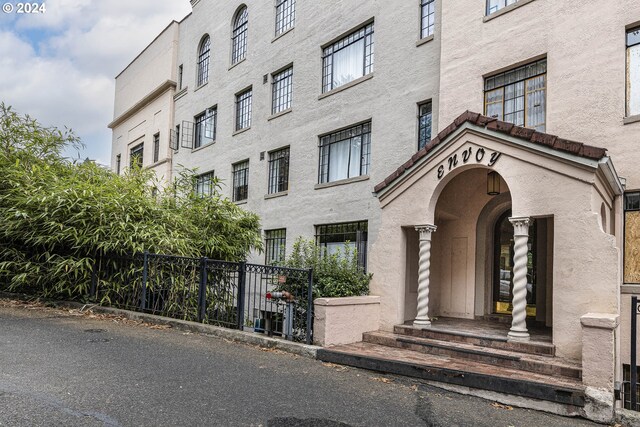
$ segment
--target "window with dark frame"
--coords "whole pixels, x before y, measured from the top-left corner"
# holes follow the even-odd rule
[[[160,143],[160,135],[161,134],[157,133],[153,135],[153,163],[155,163],[159,161]]]
[[[276,22],[275,35],[277,36],[285,32],[291,28],[295,27],[295,0],[277,0],[276,5]]]
[[[275,151],[269,153],[269,171],[268,194],[273,194],[286,191],[288,190],[289,166],[289,157],[290,149],[288,147]]]
[[[245,6],[238,11],[234,19],[232,38],[232,64],[235,64],[246,57],[247,47],[248,14],[247,6]]]
[[[505,7],[515,3],[519,0],[487,0],[486,7],[486,15],[489,15],[498,11]]]
[[[203,197],[213,195],[214,185],[215,181],[215,177],[214,170],[206,173],[196,176],[195,191],[196,195]]]
[[[144,142],[135,146],[130,149],[130,168],[134,168],[136,166],[142,169],[143,164],[143,160]]]
[[[626,31],[627,69],[627,77],[626,112],[626,116],[640,115],[640,26]]]
[[[217,115],[217,105],[208,109],[194,118],[194,149],[206,145],[215,141],[216,137]]]
[[[252,89],[250,88],[243,92],[236,95],[236,131],[237,131],[251,127],[252,99]]]
[[[627,284],[640,284],[640,190],[633,192],[628,192],[624,194],[624,268],[623,274],[624,278],[623,282]]]
[[[121,169],[121,154],[118,154],[116,157],[116,174],[118,174],[119,176]]]
[[[371,122],[367,122],[359,125],[320,137],[319,183],[325,183],[359,176],[368,174],[370,159],[371,127]]]
[[[248,189],[249,167],[249,159],[244,161],[240,162],[233,165],[233,196],[232,200],[235,202],[245,200],[248,198]]]
[[[367,262],[368,221],[358,221],[354,222],[320,225],[316,225],[316,244],[325,249],[328,255],[334,254],[339,252],[344,255],[345,249],[345,245],[357,251],[358,265],[366,272]]]
[[[207,34],[202,40],[199,47],[198,52],[197,75],[197,86],[200,86],[208,82],[209,65],[210,49],[210,38]]]
[[[292,98],[292,85],[293,67],[290,67],[272,76],[272,114],[276,114],[285,110],[291,108]]]
[[[265,265],[277,265],[285,259],[286,249],[286,228],[281,229],[265,230]]]
[[[485,104],[484,109],[485,115],[516,125],[534,129],[541,132],[545,132],[546,124],[546,79],[547,63],[546,58],[520,67],[485,78],[484,91]]]
[[[180,129],[181,131],[180,125],[176,125],[175,128],[175,137],[174,150],[177,151],[179,150],[180,144]]]
[[[181,90],[183,87],[183,66],[181,63],[178,68],[178,90]]]
[[[327,92],[373,72],[374,64],[373,51],[373,42],[374,24],[370,23],[352,33],[340,40],[330,45],[323,48],[323,74],[322,93]]]
[[[435,23],[435,0],[421,0],[421,38],[425,38],[432,35],[434,33]]]
[[[418,150],[422,149],[429,143],[431,139],[432,125],[432,101],[426,102],[418,105],[419,112],[418,117]]]

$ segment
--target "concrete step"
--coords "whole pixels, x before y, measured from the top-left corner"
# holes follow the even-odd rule
[[[580,365],[553,357],[536,355],[489,347],[485,347],[458,341],[446,341],[396,334],[389,332],[378,331],[363,334],[363,341],[370,343],[409,350],[423,353],[450,357],[458,359],[465,359],[499,367],[510,368],[547,375],[560,376],[580,380],[582,376],[582,370]]]
[[[394,332],[397,334],[420,338],[451,342],[459,342],[478,346],[505,350],[515,352],[553,357],[555,354],[555,346],[549,342],[535,341],[522,342],[514,341],[508,341],[506,335],[494,334],[484,331],[470,332],[445,329],[434,325],[428,328],[419,328],[409,325],[398,325],[394,327]]]
[[[510,368],[494,366],[472,360],[424,353],[367,342],[350,344],[319,349],[316,357],[323,361],[394,374],[502,393],[578,407],[584,407],[584,387],[580,381],[565,377],[547,375]]]

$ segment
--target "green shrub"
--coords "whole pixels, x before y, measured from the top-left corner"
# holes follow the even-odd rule
[[[152,171],[134,168],[121,176],[91,162],[72,162],[61,155],[67,147],[80,147],[80,142],[72,131],[43,127],[36,120],[18,115],[10,108],[0,103],[0,246],[0,288],[49,296],[81,297],[87,294],[93,261],[98,256],[123,256],[147,251],[157,253],[237,261],[244,260],[250,250],[262,247],[258,215],[244,211],[220,194],[217,181],[211,197],[200,197],[194,193],[195,171],[184,170],[160,195],[154,195],[153,187],[161,187]]]
[[[285,259],[282,265],[292,268],[313,268],[313,297],[342,297],[367,295],[372,274],[365,272],[358,264],[358,256],[356,250],[346,243],[342,249],[335,253],[329,254],[326,249],[318,246],[311,240],[306,240],[300,237],[295,242],[290,256]]]

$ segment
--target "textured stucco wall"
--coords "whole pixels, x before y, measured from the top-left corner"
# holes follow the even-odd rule
[[[345,344],[362,341],[362,333],[378,330],[380,313],[380,296],[360,296],[358,297],[332,298],[319,298],[314,301],[314,344],[322,346],[327,346]]]
[[[433,98],[437,111],[439,40],[434,40],[416,47],[419,33],[419,2],[360,2],[351,0],[339,2],[296,2],[296,28],[274,41],[274,2],[248,2],[248,58],[230,69],[231,20],[240,3],[205,1],[197,2],[193,14],[180,24],[180,44],[178,64],[184,64],[186,93],[176,99],[176,124],[191,120],[207,108],[216,105],[218,109],[217,139],[215,144],[197,150],[181,149],[174,155],[174,164],[198,168],[200,172],[214,171],[223,181],[223,194],[231,195],[232,164],[248,158],[250,162],[249,199],[242,207],[257,213],[262,217],[263,229],[287,228],[287,245],[289,250],[297,235],[312,237],[315,232],[313,225],[369,219],[369,247],[376,238],[380,212],[379,203],[372,195],[373,187],[417,150],[417,103]],[[355,86],[321,99],[321,46],[366,22],[374,17],[374,70],[372,78]],[[368,180],[314,190],[318,182],[319,136],[366,120],[372,121],[371,160]],[[293,62],[293,99],[291,112],[271,120],[271,81],[263,85],[263,76],[268,75]],[[289,191],[285,196],[267,199],[268,151],[290,145]],[[251,129],[234,136],[234,94],[249,86],[253,86],[253,108]],[[197,46],[204,34],[211,36],[211,52],[209,82],[196,90],[195,83]],[[264,261],[263,255],[254,255],[254,261]],[[260,161],[260,152],[265,152],[265,160]]]

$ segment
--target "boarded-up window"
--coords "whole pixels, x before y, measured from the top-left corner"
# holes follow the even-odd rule
[[[624,254],[624,283],[631,283],[640,284],[640,192],[626,193],[624,205],[625,211],[625,231]]]
[[[626,37],[627,53],[627,116],[640,115],[640,27],[638,27],[627,31]]]

